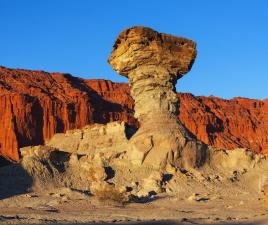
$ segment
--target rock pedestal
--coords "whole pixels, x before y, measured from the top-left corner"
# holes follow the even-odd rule
[[[135,101],[135,116],[140,123],[140,128],[130,140],[130,149],[128,152],[128,156],[131,162],[138,165],[144,164],[156,167],[164,168],[167,164],[177,167],[197,167],[202,165],[206,156],[206,145],[199,141],[188,132],[176,117],[179,108],[178,100],[175,87],[177,80],[190,70],[196,56],[196,44],[192,41],[184,38],[176,37],[167,34],[159,33],[149,28],[143,27],[132,27],[122,32],[118,37],[114,45],[112,53],[108,61],[119,74],[128,77],[131,89],[131,95]]]

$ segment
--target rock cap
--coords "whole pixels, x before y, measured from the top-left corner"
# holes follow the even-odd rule
[[[127,29],[120,33],[114,44],[112,53],[108,60],[112,67],[116,71],[121,75],[127,77],[130,72],[141,66],[160,66],[165,68],[174,76],[178,79],[180,78],[191,69],[197,54],[195,42],[184,38],[163,33],[159,33],[148,27],[134,26]]]

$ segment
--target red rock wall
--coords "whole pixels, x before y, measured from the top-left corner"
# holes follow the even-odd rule
[[[133,113],[132,107],[134,103],[128,94],[128,84],[115,84],[110,81],[98,80],[88,81],[74,77],[68,74],[52,73],[48,73],[40,71],[14,70],[0,67],[0,155],[10,160],[16,161],[19,159],[18,148],[29,145],[35,145],[42,144],[57,132],[64,132],[69,129],[80,128],[88,124],[97,123],[106,123],[110,121],[121,120],[134,124]]]
[[[235,98],[231,100],[226,100],[215,97],[196,97],[190,94],[179,94],[181,102],[180,109],[180,119],[188,129],[200,139],[206,143],[216,147],[231,149],[240,147],[249,148],[259,153],[268,153],[268,99],[263,101],[241,98]]]
[[[98,123],[106,123],[110,121],[122,120],[131,125],[138,125],[133,116],[133,101],[129,94],[129,86],[124,83],[115,83],[104,80],[84,80],[67,74],[53,73],[47,73],[42,71],[16,70],[0,67],[0,154],[6,158],[15,161],[19,160],[18,147],[42,144],[57,132],[63,132],[69,129],[80,128],[87,124]],[[229,148],[243,147],[250,148],[257,152],[268,153],[268,100],[260,101],[241,98],[225,100],[214,97],[196,97],[190,94],[179,94],[181,103],[179,118],[191,132],[204,142],[218,147]]]

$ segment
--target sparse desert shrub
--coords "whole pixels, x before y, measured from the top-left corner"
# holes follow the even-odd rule
[[[97,197],[98,200],[104,202],[108,204],[119,204],[123,205],[129,202],[129,198],[127,193],[125,190],[121,190],[113,185],[111,185],[106,183],[103,185],[98,185],[94,187],[91,191],[93,195]]]

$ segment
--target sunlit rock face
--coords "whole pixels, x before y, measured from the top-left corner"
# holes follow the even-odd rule
[[[61,133],[72,129],[81,128],[89,124],[100,123],[107,123],[117,120],[126,122],[129,124],[135,124],[132,114],[133,101],[129,94],[129,88],[127,84],[114,83],[110,81],[102,80],[86,80],[62,73],[49,73],[42,71],[37,71],[18,69],[10,69],[0,66],[0,155],[12,161],[19,161],[19,148],[26,146],[43,144],[48,140],[56,133]]]
[[[157,32],[149,28],[143,27],[133,27],[123,31],[118,37],[116,41],[111,55],[108,61],[119,74],[128,77],[131,89],[131,95],[135,102],[135,116],[140,123],[140,127],[136,134],[131,138],[130,143],[129,157],[133,164],[146,164],[157,167],[164,167],[168,164],[178,167],[195,167],[201,166],[204,162],[206,154],[206,145],[191,136],[177,118],[178,108],[178,98],[175,91],[175,87],[177,80],[190,70],[196,56],[196,44],[190,40]]]
[[[17,69],[0,68],[0,155],[7,159],[15,161],[19,160],[18,149],[25,146],[42,144],[49,140],[56,133],[65,132],[70,129],[81,128],[88,124],[112,122],[116,120],[125,122],[130,125],[138,125],[133,116],[134,112],[134,102],[130,95],[129,85],[125,83],[116,83],[106,80],[86,80],[66,74]],[[228,149],[243,148],[248,148],[255,152],[268,154],[268,99],[260,100],[241,98],[236,98],[229,100],[221,99],[213,96],[207,97],[197,96],[187,93],[177,93],[180,104],[178,118],[184,126],[205,143],[215,147]]]

